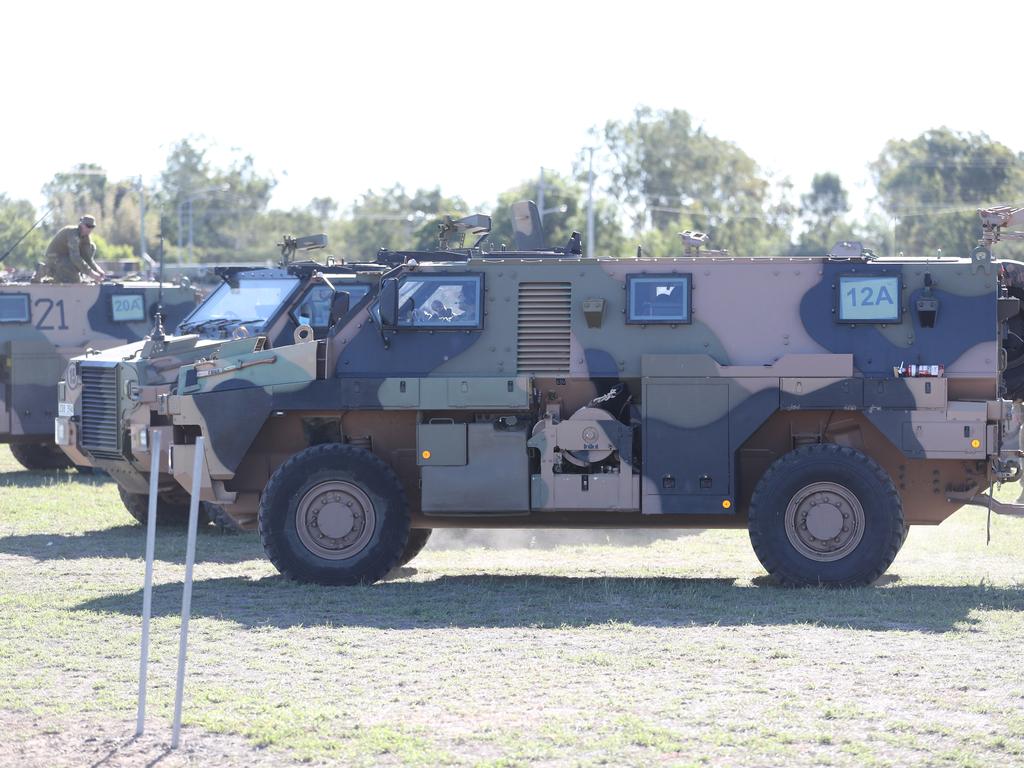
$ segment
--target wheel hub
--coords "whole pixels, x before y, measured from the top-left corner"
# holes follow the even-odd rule
[[[359,487],[346,481],[325,481],[314,486],[305,493],[297,506],[295,522],[297,535],[309,551],[318,556],[327,559],[345,559],[356,555],[367,545],[375,529],[376,519],[374,508],[370,499]]]
[[[353,512],[351,500],[346,504],[332,501],[321,508],[315,520],[315,525],[324,536],[332,538],[342,538],[349,534],[355,526],[356,518]]]
[[[842,532],[843,522],[843,514],[838,505],[826,502],[822,502],[813,505],[807,513],[806,518],[807,531],[816,539],[823,540],[834,538]]]
[[[829,562],[843,558],[854,550],[863,537],[865,517],[863,507],[852,491],[844,486],[829,482],[820,482],[808,485],[798,491],[790,501],[785,514],[785,530],[790,543],[804,556],[819,562]]]

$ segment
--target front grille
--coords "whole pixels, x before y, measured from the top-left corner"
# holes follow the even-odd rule
[[[119,440],[117,370],[116,365],[108,365],[81,363],[82,390],[80,431],[82,447],[96,457],[105,458],[121,458]]]
[[[570,368],[571,310],[571,282],[537,282],[533,283],[520,283],[518,293],[517,340],[517,368],[520,373],[568,374]]]

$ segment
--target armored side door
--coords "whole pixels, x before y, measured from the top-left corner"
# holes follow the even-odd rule
[[[11,387],[9,397],[12,435],[51,435],[57,406],[57,382],[67,360],[61,356],[52,343],[44,339],[39,341],[27,340],[17,340],[10,342],[10,373]]]
[[[724,501],[731,497],[731,476],[729,415],[730,397],[728,383],[701,378],[645,378],[643,385],[643,458],[642,509],[644,513],[681,514],[722,513]]]

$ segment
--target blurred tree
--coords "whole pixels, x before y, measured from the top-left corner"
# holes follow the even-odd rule
[[[835,243],[842,240],[856,240],[853,227],[842,218],[850,209],[848,196],[837,174],[827,172],[814,175],[810,192],[802,195],[799,210],[800,218],[804,228],[793,251],[794,255],[819,256],[827,254]]]
[[[42,187],[42,191],[52,212],[49,221],[52,232],[70,223],[76,223],[81,215],[88,213],[94,215],[99,219],[105,218],[108,200],[107,189],[108,185],[106,172],[98,165],[91,163],[83,163],[75,166],[72,171],[57,173]]]
[[[368,191],[354,203],[348,215],[336,226],[329,230],[334,252],[350,261],[372,259],[380,248],[399,250],[406,249],[431,249],[437,247],[437,225],[442,215],[463,216],[468,212],[466,203],[457,197],[446,198],[438,188],[431,190],[418,190],[410,196],[399,183],[378,192]]]
[[[542,217],[548,247],[561,247],[566,245],[573,231],[578,231],[585,239],[586,233],[586,208],[585,189],[580,183],[549,171],[545,178],[546,189],[544,206],[549,212]],[[511,214],[511,204],[525,200],[537,200],[537,182],[530,180],[500,194],[492,213],[492,230],[488,241],[490,248],[496,250],[503,244],[512,249],[514,242]],[[595,200],[595,255],[609,257],[624,255],[625,240],[615,215],[615,207],[606,200]]]
[[[547,246],[564,246],[573,231],[585,232],[585,215],[581,218],[582,203],[580,186],[557,173],[547,171],[544,178],[545,186],[544,208],[549,212],[542,217]],[[513,188],[499,194],[496,205],[491,212],[492,222],[491,236],[487,239],[492,249],[499,249],[503,244],[512,249],[514,241],[511,212],[512,203],[527,200],[537,200],[537,180],[528,180]]]
[[[142,179],[127,179],[111,182],[105,171],[95,164],[79,164],[72,172],[56,174],[42,189],[52,213],[44,230],[51,235],[60,227],[77,222],[82,214],[88,213],[97,217],[97,235],[101,235],[110,246],[128,246],[137,254],[139,246],[139,185]],[[156,199],[154,190],[145,189],[147,204],[146,230],[148,243],[158,232],[157,213],[151,207]]]
[[[326,228],[328,222],[337,215],[338,203],[330,197],[314,197],[307,207],[308,212],[318,219],[321,224],[321,228]]]
[[[228,260],[232,262],[273,265],[280,260],[280,251],[276,244],[281,243],[284,235],[303,236],[321,232],[325,229],[313,214],[307,210],[294,209],[289,211],[269,210],[253,219],[247,233],[248,244],[239,247]],[[336,253],[336,248],[331,247],[335,244],[330,242],[327,251],[315,251],[307,255],[319,261],[323,259],[325,254]],[[307,258],[301,255],[297,258]]]
[[[39,216],[30,202],[25,200],[12,200],[0,192],[0,256],[10,253],[0,264],[0,273],[9,269],[32,270],[38,261],[42,261],[48,238],[42,226],[31,229]],[[18,242],[24,235],[24,239]]]
[[[976,243],[980,230],[976,209],[999,204],[1021,204],[1024,200],[1024,157],[984,134],[959,133],[943,127],[925,132],[913,140],[892,140],[887,143],[879,157],[870,167],[878,190],[879,201],[894,227],[892,238],[897,251],[903,251],[908,255],[933,255],[938,247],[947,255],[967,255]],[[1007,243],[1000,254],[1005,256],[1014,250],[1020,253],[1020,244]]]
[[[214,176],[215,183],[223,192],[213,192],[205,201],[205,222],[210,246],[232,249],[239,249],[259,245],[258,239],[252,235],[255,220],[265,211],[276,182],[273,178],[260,175],[256,170],[253,156],[247,155],[235,162],[226,171],[220,171]]]
[[[256,220],[265,210],[276,182],[273,178],[258,173],[252,155],[245,155],[225,169],[215,168],[207,158],[207,149],[195,138],[181,140],[172,149],[160,180],[159,201],[162,206],[161,222],[163,231],[170,243],[181,243],[184,248],[189,238],[189,211],[192,219],[192,236],[196,259],[235,260],[238,251],[264,247],[256,233]]]
[[[734,144],[706,134],[702,128],[693,126],[691,116],[683,110],[657,111],[642,106],[637,108],[632,121],[608,121],[603,129],[603,139],[613,159],[611,193],[631,213],[634,231],[638,235],[649,229],[673,233],[683,229],[699,230],[710,234],[713,248],[727,248],[741,255],[767,255],[788,250],[792,209],[781,200],[772,202],[770,182],[761,176],[757,164]],[[661,238],[647,238],[653,242],[668,242]]]

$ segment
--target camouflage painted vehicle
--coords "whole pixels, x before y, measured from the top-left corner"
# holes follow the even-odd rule
[[[153,327],[153,318],[160,296],[160,286],[153,282],[112,281],[99,284],[75,284],[8,282],[0,283],[0,442],[9,443],[16,459],[28,469],[51,469],[71,467],[71,462],[54,444],[54,419],[57,415],[57,382],[71,358],[92,350],[99,350],[141,339]],[[197,295],[191,288],[165,284],[161,293],[165,317],[177,322],[196,306]]]
[[[180,366],[216,368],[241,355],[265,352],[302,340],[324,339],[331,324],[362,303],[385,268],[378,265],[323,265],[315,262],[290,260],[295,250],[326,246],[325,235],[303,238],[284,238],[280,268],[223,268],[216,270],[222,281],[198,307],[180,321],[172,335],[157,334],[142,341],[72,359],[60,384],[62,416],[51,422],[61,448],[75,464],[101,468],[117,482],[126,509],[142,523],[148,516],[149,471],[151,466],[150,439],[155,430],[163,431],[162,445],[170,446],[172,423],[166,409],[169,395],[174,393]],[[160,479],[159,521],[180,523],[188,519],[189,494],[177,484],[166,465]],[[204,504],[204,513],[220,525],[235,527],[216,505]]]
[[[1001,372],[1009,363],[1003,344],[1009,322],[1019,322],[1021,305],[1010,289],[1024,285],[1024,264],[992,261],[986,246],[969,258],[881,259],[851,243],[822,258],[738,258],[705,249],[700,233],[684,233],[684,252],[676,258],[581,258],[578,235],[562,250],[485,252],[477,247],[432,252],[380,253],[378,259],[393,264],[376,293],[322,339],[271,350],[251,346],[179,369],[177,387],[159,410],[173,427],[171,469],[183,487],[190,487],[196,437],[206,436],[201,497],[218,503],[243,527],[258,527],[267,554],[282,573],[296,580],[329,584],[371,583],[416,554],[436,527],[747,527],[754,550],[768,572],[783,584],[868,585],[887,569],[905,540],[908,525],[938,524],[966,503],[986,503],[996,512],[1018,514],[1023,507],[994,501],[985,490],[1021,475],[1021,389],[1007,390]],[[535,237],[539,223],[533,213],[516,218],[520,235]]]

